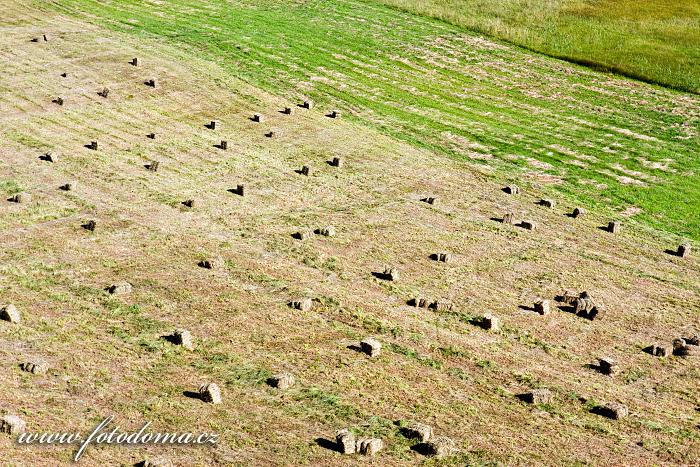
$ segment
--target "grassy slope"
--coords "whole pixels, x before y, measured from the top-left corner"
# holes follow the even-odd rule
[[[627,0],[604,0],[595,2],[580,0],[559,0],[553,1],[533,0],[380,0],[392,6],[438,18],[515,43],[549,55],[613,71],[648,81],[664,84],[696,93],[700,92],[700,1],[646,0],[642,2]]]
[[[375,126],[390,135],[437,152],[482,162],[524,184],[564,181],[550,186],[589,206],[620,212],[632,206],[642,210],[634,218],[675,235],[700,239],[700,217],[692,206],[698,195],[700,98],[621,80],[484,40],[445,23],[354,0],[289,4],[270,1],[260,3],[176,0],[155,5],[138,1],[122,1],[109,4],[87,0],[56,1],[56,8],[135,35],[146,34],[189,49],[224,66],[234,75],[279,94],[294,96],[308,95],[321,102],[347,110],[358,120]]]
[[[630,227],[614,237],[597,229],[609,214],[596,209],[576,221],[563,215],[574,206],[562,199],[555,210],[534,204],[545,192],[530,186],[520,198],[503,194],[497,173],[415,148],[353,123],[323,118],[323,108],[286,117],[277,111],[295,102],[270,95],[231,76],[228,69],[154,38],[112,32],[17,2],[11,3],[0,22],[0,139],[0,189],[4,197],[24,189],[34,196],[29,205],[1,202],[0,298],[17,305],[25,320],[19,326],[0,321],[0,413],[21,413],[31,430],[87,430],[106,414],[114,414],[122,428],[135,429],[146,419],[158,430],[218,431],[223,439],[215,449],[116,447],[89,450],[84,465],[130,465],[151,453],[165,453],[179,465],[358,464],[316,443],[344,426],[385,439],[388,448],[375,462],[382,465],[413,465],[424,460],[391,422],[414,417],[455,440],[461,452],[444,464],[568,464],[668,465],[690,464],[700,457],[698,367],[691,359],[650,357],[640,348],[699,331],[700,287],[697,256],[682,260],[662,252],[669,244]],[[518,308],[567,289],[588,290],[609,309],[605,320],[590,322],[556,309],[547,319]],[[71,448],[18,448],[8,436],[0,436],[4,465],[70,465]],[[212,407],[183,395],[207,380],[221,384],[225,403]],[[627,420],[611,421],[588,412],[598,400],[628,403],[632,412]],[[434,312],[404,305],[415,294],[452,299],[455,312]],[[383,355],[373,361],[345,347],[370,333],[385,343]],[[557,396],[552,404],[532,408],[514,396],[533,387],[550,387]],[[187,353],[159,338],[176,327],[187,327],[196,339],[196,351]],[[335,223],[338,236],[299,242],[290,237],[291,231]],[[265,385],[265,376],[282,369],[296,374],[299,384],[283,394]],[[541,223],[533,233],[489,219],[507,210]],[[620,376],[606,377],[586,367],[604,353],[620,360]],[[486,310],[500,315],[504,324],[502,332],[488,333],[470,323]],[[46,376],[29,375],[17,366],[30,357],[46,358],[53,367]],[[403,280],[394,284],[375,279],[369,274],[386,264],[399,265]],[[102,288],[123,279],[136,285],[131,296],[109,297]],[[315,298],[314,310],[306,313],[288,309],[286,302],[301,295]],[[225,270],[211,271],[196,267],[199,260],[216,255],[226,259]],[[427,255],[444,249],[456,254],[453,264],[431,262]],[[344,156],[347,165],[339,172],[324,162],[334,155]],[[242,181],[249,188],[244,199],[225,190]],[[53,165],[37,159],[47,149],[60,156]],[[162,163],[158,173],[147,172],[142,165],[155,158]],[[57,188],[68,180],[78,180],[78,190],[66,193]],[[308,179],[293,172],[304,163],[315,169]],[[223,123],[215,133],[201,125],[214,117]],[[99,222],[94,234],[79,228],[89,218]],[[435,193],[441,202],[431,207],[417,199]],[[52,39],[47,44],[27,41],[43,31]],[[247,119],[255,111],[267,115],[263,126]],[[94,138],[102,145],[97,153],[81,146]],[[194,211],[179,205],[186,198],[198,199]],[[277,139],[262,136],[270,127],[283,130]],[[228,138],[230,150],[224,153],[212,145]],[[158,89],[144,87],[143,79],[157,77]],[[105,85],[112,89],[109,100],[95,95]],[[49,102],[59,94],[67,100],[62,108]],[[140,68],[126,64],[134,56],[141,57]]]

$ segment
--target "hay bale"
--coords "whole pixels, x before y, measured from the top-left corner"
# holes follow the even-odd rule
[[[126,295],[132,293],[132,285],[129,283],[124,281],[113,285],[108,288],[108,292],[112,295]]]
[[[598,367],[599,367],[601,373],[612,376],[618,373],[619,369],[617,362],[613,359],[608,357],[604,357],[599,359]]]
[[[429,301],[423,298],[419,297],[411,299],[407,303],[411,306],[423,308],[428,308],[430,305]]]
[[[159,168],[159,162],[157,161],[151,161],[150,163],[146,165],[147,170],[151,171],[152,172],[157,172]]]
[[[643,350],[653,356],[660,357],[665,357],[670,354],[669,349],[667,346],[660,344],[654,344],[647,347]]]
[[[616,234],[620,232],[621,228],[621,223],[618,221],[611,221],[613,222],[609,222],[607,229],[608,232],[611,233]]]
[[[17,309],[13,304],[9,304],[0,308],[0,320],[7,321],[11,323],[21,323],[21,317],[20,313]]]
[[[173,344],[182,346],[184,348],[189,351],[194,350],[193,340],[191,334],[188,330],[182,329],[176,329],[171,336],[171,340]]]
[[[453,307],[452,303],[446,300],[435,300],[435,301],[431,303],[428,307],[436,311],[444,312],[445,311],[451,311]]]
[[[518,185],[507,185],[503,190],[505,193],[513,195],[519,195],[521,191]]]
[[[193,199],[189,199],[182,202],[183,205],[189,208],[194,208],[196,204],[196,201]]]
[[[98,150],[98,142],[96,141],[91,141],[87,146],[88,149],[93,150]]]
[[[438,262],[442,262],[447,263],[451,261],[453,256],[449,253],[445,252],[441,252],[432,255],[432,259],[433,259]]]
[[[215,404],[221,404],[222,402],[221,391],[216,383],[207,383],[200,386],[199,391],[199,395],[201,400],[208,403]]]
[[[97,221],[91,220],[86,223],[82,225],[82,228],[89,231],[94,232],[96,228],[96,222]]]
[[[571,217],[576,218],[583,216],[586,214],[586,210],[584,208],[576,207],[573,211],[571,215]]]
[[[26,204],[30,202],[31,202],[32,198],[30,194],[25,192],[21,192],[14,195],[10,198],[10,201],[15,203],[22,204]]]
[[[336,442],[338,450],[341,454],[348,455],[356,453],[356,437],[349,429],[345,428],[340,430],[336,432]]]
[[[580,298],[580,294],[570,291],[566,290],[561,296],[556,297],[557,301],[564,303],[564,304],[574,306],[577,299]]]
[[[228,145],[226,140],[221,140],[220,145],[219,143],[219,148],[223,150],[227,150]]]
[[[15,415],[4,415],[0,420],[0,433],[4,433],[12,435],[17,435],[26,432],[26,424],[19,416]]]
[[[401,430],[404,436],[410,439],[417,439],[424,443],[428,441],[431,437],[433,433],[432,427],[428,425],[421,423],[413,422]]]
[[[313,305],[313,302],[311,298],[301,298],[290,302],[290,306],[294,309],[300,310],[305,312],[310,311]]]
[[[689,256],[691,252],[691,247],[690,243],[685,243],[680,245],[679,245],[676,253],[678,257],[685,258]]]
[[[53,152],[48,152],[43,155],[39,157],[41,161],[51,162],[53,163],[58,162],[58,155],[51,153]]]
[[[240,196],[244,196],[245,192],[245,186],[242,184],[238,184],[236,188],[232,190],[233,193],[238,195]]]
[[[335,119],[336,118],[340,118],[341,114],[340,111],[336,110],[332,110],[328,115],[328,117]]]
[[[342,168],[343,164],[343,159],[340,157],[333,157],[330,164],[331,166],[339,168]]]
[[[268,379],[268,384],[271,386],[281,390],[285,390],[289,388],[295,384],[295,377],[291,374],[287,372],[274,375]]]
[[[289,115],[293,114],[293,108],[291,107],[285,107],[282,112],[284,114]]]
[[[438,458],[442,458],[450,455],[455,452],[456,448],[455,444],[453,440],[445,436],[436,436],[426,443],[426,454],[433,457]]]
[[[305,229],[306,230],[301,230],[291,235],[295,239],[304,241],[307,240],[311,239],[315,235],[313,230]]]
[[[379,355],[381,351],[381,343],[377,340],[369,336],[360,342],[360,347],[361,351],[371,357],[375,357]]]
[[[378,438],[361,438],[356,441],[356,452],[362,455],[373,456],[381,450],[383,449],[384,445],[383,441]]]
[[[615,402],[611,402],[604,405],[596,407],[596,411],[598,414],[611,419],[617,420],[625,418],[629,415],[629,410],[627,406],[623,404]]]
[[[53,98],[52,103],[58,104],[56,105],[63,106],[64,104],[64,100],[62,97],[58,97],[54,99]]]
[[[271,130],[264,135],[269,138],[274,138],[277,134],[277,132],[273,130]]]
[[[678,338],[673,340],[672,344],[673,348],[673,355],[683,357],[691,357],[700,356],[700,347],[696,345],[687,344],[689,343],[685,339],[681,338]]]
[[[549,208],[554,208],[556,204],[554,200],[550,199],[542,199],[539,201],[539,205]]]
[[[552,392],[548,389],[535,389],[524,395],[523,400],[529,403],[534,404],[550,404],[553,400],[553,396]]]
[[[133,66],[138,66],[138,58],[134,57],[129,63]]]
[[[499,318],[491,314],[485,314],[481,319],[481,326],[483,329],[497,331],[500,329],[500,323]]]
[[[208,124],[204,126],[208,127],[210,129],[214,130],[217,128],[218,122],[214,120],[213,120]]]
[[[63,190],[64,191],[75,191],[73,190],[77,189],[77,182],[69,182],[59,187],[59,189]]]
[[[550,312],[550,301],[548,300],[540,300],[536,302],[535,301],[534,307],[535,311],[541,315],[548,315]]]
[[[103,98],[107,98],[110,92],[109,88],[106,88],[106,87],[96,93]]]
[[[20,368],[24,371],[34,374],[39,374],[37,375],[45,374],[49,368],[49,364],[44,360],[39,359],[37,360],[30,361],[20,364]]]
[[[68,74],[64,72],[59,76],[66,78],[68,75]]]
[[[398,281],[400,278],[400,273],[398,269],[394,267],[388,267],[383,270],[382,276],[387,280],[392,281]]]
[[[311,172],[311,171],[310,167],[305,165],[306,166],[303,166],[299,172],[301,174],[305,176],[309,176]]]
[[[150,87],[155,88],[157,87],[157,84],[155,79],[152,78],[147,80],[144,83],[145,85]]]
[[[437,198],[435,197],[426,197],[419,200],[421,201],[431,205],[433,205],[437,202]]]
[[[219,256],[213,258],[201,261],[197,264],[202,268],[214,270],[220,270],[225,269],[225,262],[223,258]]]
[[[535,222],[531,221],[522,221],[520,225],[523,228],[531,231],[536,230],[537,226],[537,225]]]
[[[319,228],[314,231],[314,233],[320,235],[328,237],[332,237],[336,235],[336,231],[334,226],[328,226],[320,228]]]
[[[174,467],[174,463],[169,459],[163,456],[158,456],[154,457],[148,458],[142,462],[142,467]]]
[[[252,121],[255,122],[259,123],[264,121],[265,119],[263,115],[258,113],[255,113],[252,118]]]
[[[150,133],[146,135],[147,137],[148,138],[154,140],[156,139],[156,133]]]
[[[303,102],[302,107],[306,109],[312,109],[314,106],[314,102],[310,100],[307,100]]]
[[[512,213],[505,213],[503,217],[501,221],[501,222],[505,224],[512,225],[515,223],[514,218],[514,214]]]

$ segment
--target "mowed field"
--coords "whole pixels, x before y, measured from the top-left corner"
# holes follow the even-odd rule
[[[349,31],[363,20],[369,33],[353,40],[389,44],[417,55],[391,56],[385,49],[353,59],[350,54],[323,65],[328,55],[318,55],[314,76],[303,79],[311,57],[299,43],[276,48],[260,35],[243,46],[232,38],[230,55],[216,51],[224,36],[222,17],[242,22],[227,35],[258,35],[246,18],[270,18],[277,5],[238,5],[245,18],[221,8],[205,22],[178,15],[200,14],[206,4],[131,6],[121,22],[6,1],[0,29],[0,170],[2,243],[0,298],[21,310],[22,323],[0,322],[0,414],[20,414],[31,431],[88,431],[109,414],[122,429],[136,430],[149,420],[153,431],[216,431],[222,439],[214,448],[93,446],[80,461],[86,465],[132,465],[154,455],[165,455],[177,465],[357,465],[567,464],[659,465],[694,464],[700,456],[700,370],[697,357],[652,357],[643,348],[700,333],[700,277],[696,253],[685,259],[668,254],[697,220],[683,201],[694,190],[697,98],[609,77],[524,53],[412,16],[393,24],[369,20],[376,11],[361,4],[319,3],[315,6],[356,15],[357,22],[319,22],[318,31]],[[589,321],[556,307],[545,317],[526,308],[566,290],[587,291],[608,310],[602,320]],[[396,420],[417,420],[455,441],[458,451],[439,461],[421,455],[399,429]],[[75,450],[64,447],[19,447],[4,433],[0,438],[3,463],[11,465],[69,465]],[[336,429],[382,438],[387,447],[374,459],[342,455],[330,448]],[[434,43],[400,43],[390,30],[429,27]],[[211,405],[186,395],[208,381],[222,388],[223,404]],[[590,411],[606,401],[627,404],[630,416],[612,421]],[[178,327],[191,331],[196,347],[191,353],[162,339]],[[554,402],[533,407],[516,397],[535,388],[550,388]],[[452,301],[453,310],[435,311],[406,305],[416,296]],[[368,335],[383,342],[382,354],[373,359],[350,348]],[[267,386],[267,377],[282,370],[296,375],[297,383],[285,392]],[[171,24],[189,39],[158,40],[145,26]],[[618,359],[620,373],[606,377],[590,367],[603,355]],[[41,376],[21,371],[18,365],[35,357],[49,361],[51,370]],[[293,232],[334,225],[336,236],[294,240]],[[497,222],[507,211],[539,225],[534,232]],[[486,312],[501,318],[501,330],[488,332],[473,323]],[[130,295],[112,296],[103,289],[124,280],[134,285]],[[394,283],[372,276],[389,265],[399,268],[402,277]],[[435,64],[432,78],[407,61],[416,56]],[[293,310],[287,303],[303,296],[314,300],[310,311]],[[598,227],[623,218],[623,232],[614,235]],[[507,195],[500,188],[514,180],[524,190],[520,196]],[[215,270],[200,268],[198,262],[221,257],[225,265]],[[32,194],[28,204],[4,201],[20,191]],[[430,255],[444,251],[454,254],[450,263],[432,262]],[[588,207],[588,215],[576,219],[566,216],[578,204]],[[311,111],[296,106],[310,95],[318,104]],[[544,196],[558,201],[552,210],[536,204]],[[198,43],[191,36],[205,29],[215,35]],[[228,191],[240,184],[247,188],[242,198]],[[341,43],[328,33],[329,54]],[[324,116],[335,107],[342,111],[340,120]],[[304,164],[312,168],[308,178],[295,172]],[[303,36],[290,20],[287,34]],[[67,182],[78,182],[71,192],[58,189]],[[250,120],[255,112],[267,117],[260,124]],[[343,156],[342,169],[326,163]],[[215,131],[204,127],[211,119],[220,122]],[[398,93],[370,98],[373,90]],[[674,231],[653,230],[653,225],[673,226]],[[159,160],[157,173],[143,166]],[[96,220],[94,233],[80,226]],[[50,150],[57,162],[39,159]],[[108,4],[103,14],[120,18]],[[29,42],[45,33],[50,41]],[[83,147],[98,140],[97,152]],[[436,205],[419,201],[435,195]],[[226,152],[214,145],[226,139]],[[194,209],[180,204],[194,198]]]
[[[428,0],[380,0],[395,7],[448,21],[525,47],[552,56],[651,82],[658,83],[700,94],[700,0],[652,0],[635,1],[629,0]]]
[[[321,104],[338,108],[354,121],[421,148],[471,162],[524,183],[547,184],[546,190],[598,209],[633,214],[632,221],[666,231],[674,242],[685,237],[700,241],[700,216],[693,204],[700,196],[700,97],[612,77],[484,39],[452,25],[357,0],[314,2],[168,0],[163,2],[64,0],[50,4],[60,11],[139,38],[155,38],[219,64],[231,74],[275,94],[295,98],[310,97]]]

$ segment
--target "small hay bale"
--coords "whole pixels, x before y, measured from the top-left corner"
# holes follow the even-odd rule
[[[289,388],[295,384],[295,377],[291,374],[287,372],[274,375],[268,379],[268,384],[271,386],[281,390],[285,390]]]
[[[612,376],[618,373],[619,369],[617,362],[613,359],[608,357],[599,358],[599,362],[598,366],[601,373]]]
[[[132,285],[129,283],[124,281],[113,285],[108,288],[108,292],[112,295],[126,295],[132,293]]]
[[[69,75],[67,73],[63,72],[60,76],[64,78],[65,78]]]
[[[0,320],[7,321],[11,323],[21,323],[21,314],[13,304],[9,304],[0,308]]]
[[[273,138],[278,135],[278,132],[274,131],[275,130],[270,130],[264,135],[269,138]]]
[[[183,205],[189,208],[194,208],[196,205],[196,201],[193,199],[189,199],[182,202]]]
[[[58,162],[58,155],[51,153],[53,152],[48,152],[43,155],[39,157],[40,160],[48,162],[54,163]]]
[[[245,186],[242,184],[238,184],[237,186],[232,192],[240,196],[244,196],[245,192]]]
[[[336,432],[336,442],[338,449],[341,454],[347,455],[354,454],[356,450],[356,437],[349,429],[345,428],[340,430]]]
[[[404,436],[410,439],[417,439],[424,443],[428,441],[431,437],[433,433],[432,427],[422,423],[414,422],[409,424],[405,428],[401,429]]]
[[[310,100],[307,100],[303,102],[302,107],[306,109],[312,109],[314,106],[314,102]]]
[[[431,205],[433,205],[437,202],[437,198],[435,197],[426,197],[419,200],[421,201]]]
[[[156,133],[150,133],[146,135],[147,137],[148,138],[154,140],[156,139]]]
[[[343,164],[343,159],[340,157],[333,157],[330,164],[331,166],[339,168],[342,168]]]
[[[284,107],[282,113],[288,115],[292,115],[293,113],[293,108],[291,107]]]
[[[537,226],[537,225],[535,222],[531,221],[522,221],[520,225],[520,226],[526,230],[530,230],[531,231],[536,230]]]
[[[333,119],[340,118],[341,114],[340,111],[336,110],[332,110],[328,115],[328,117],[333,118]]]
[[[498,317],[491,314],[485,314],[481,319],[481,326],[483,329],[497,331],[500,329],[500,323]]]
[[[37,375],[45,374],[49,368],[49,364],[44,360],[39,359],[37,360],[30,361],[20,364],[20,368],[24,371],[34,374],[39,374]]]
[[[382,277],[387,280],[392,281],[398,281],[400,278],[400,273],[398,269],[394,267],[386,267],[382,273]]]
[[[673,344],[673,355],[683,357],[692,357],[700,355],[700,349],[697,345],[693,345],[689,344],[686,340],[681,338],[673,339],[672,346]]]
[[[371,357],[375,357],[379,355],[381,351],[381,343],[377,340],[369,336],[360,342],[360,347],[361,351]]]
[[[580,294],[570,291],[567,290],[561,295],[557,297],[558,301],[567,305],[569,305],[574,306],[577,299],[580,298]]]
[[[436,300],[429,305],[428,307],[436,311],[440,311],[442,312],[447,311],[451,311],[453,307],[452,303],[447,300],[441,300],[443,299],[439,300]]]
[[[540,300],[536,302],[535,301],[534,308],[535,312],[539,313],[541,315],[548,315],[550,312],[550,301],[548,300]]]
[[[445,252],[441,252],[433,255],[432,256],[435,261],[439,262],[450,263],[452,259],[452,255],[449,253]]]
[[[63,106],[64,104],[64,100],[62,97],[58,97],[54,99],[53,98],[52,103],[58,104],[56,105]]]
[[[221,404],[222,402],[221,391],[216,383],[207,383],[200,386],[199,391],[200,399],[205,402],[213,404]]]
[[[689,256],[690,256],[691,251],[691,247],[690,243],[686,243],[679,245],[676,254],[678,257],[685,258]]]
[[[188,330],[182,329],[176,329],[171,336],[171,340],[173,344],[181,346],[187,350],[190,351],[194,350],[193,342],[191,334]]]
[[[91,141],[87,146],[88,149],[93,150],[98,150],[98,142],[96,141]]]
[[[138,58],[134,57],[129,63],[133,66],[138,66]]]
[[[539,201],[539,205],[549,208],[554,208],[556,204],[554,200],[550,199],[542,199]]]
[[[505,213],[503,217],[501,222],[504,224],[512,225],[515,223],[514,218],[514,214],[512,213]]]
[[[356,452],[359,454],[369,456],[373,456],[381,450],[383,449],[384,445],[383,441],[378,438],[361,438],[356,441]]]
[[[91,220],[81,226],[82,228],[91,232],[94,232],[96,228],[96,221],[92,220]]]
[[[153,172],[157,172],[159,168],[159,161],[151,161],[150,163],[146,165],[146,169],[149,171]]]
[[[223,258],[219,256],[213,258],[201,261],[197,264],[202,268],[214,270],[221,270],[225,268],[225,262]]]
[[[303,166],[299,172],[301,174],[305,176],[309,176],[311,172],[311,171],[310,167],[305,165],[306,166]]]
[[[109,88],[106,88],[106,87],[96,93],[103,98],[107,98],[110,92]]]
[[[255,113],[252,118],[252,121],[255,122],[260,123],[264,121],[265,119],[263,115],[258,113]]]
[[[228,146],[228,144],[226,140],[221,140],[220,145],[219,143],[219,148],[223,150],[227,150]]]
[[[155,88],[157,87],[157,83],[155,79],[152,78],[145,81],[144,84],[149,87]]]
[[[70,182],[58,187],[63,191],[74,191],[76,188],[77,190],[77,182]]]
[[[17,435],[26,432],[26,424],[19,416],[15,415],[4,415],[0,420],[0,433],[4,433],[12,435]]]
[[[430,304],[428,300],[420,297],[419,297],[411,299],[407,303],[411,306],[423,308],[428,308]]]
[[[523,398],[526,402],[533,404],[550,404],[553,400],[553,396],[552,392],[548,389],[535,389],[525,394]]]
[[[30,194],[25,192],[19,192],[21,193],[17,193],[10,198],[10,201],[15,203],[22,204],[26,204],[30,202],[31,202],[32,198]]]
[[[319,228],[314,231],[314,233],[319,235],[328,237],[332,237],[336,235],[336,231],[334,226],[328,226],[320,228]]]
[[[313,302],[311,298],[299,298],[301,299],[293,300],[290,304],[291,308],[306,312],[312,310]]]
[[[313,230],[306,229],[305,230],[301,230],[292,234],[292,238],[299,240],[303,240],[302,241],[311,239],[315,235]]]
[[[627,406],[616,402],[612,402],[595,408],[595,412],[598,414],[611,419],[617,420],[625,418],[629,415],[629,410]]]
[[[174,463],[169,459],[163,456],[152,457],[147,459],[143,461],[142,466],[145,467],[174,467]]]
[[[667,346],[660,344],[654,344],[644,349],[645,351],[653,356],[660,357],[665,357],[670,354],[669,349]]]
[[[576,207],[572,212],[571,217],[576,218],[583,216],[586,214],[586,210],[584,208]]]
[[[426,455],[437,458],[443,458],[452,454],[456,450],[455,444],[453,440],[447,437],[443,436],[436,436],[426,443]]]
[[[505,193],[513,195],[519,195],[521,191],[518,185],[507,185],[503,190]]]
[[[208,128],[214,130],[217,128],[218,122],[214,120],[211,120],[209,124],[205,125]]]
[[[607,230],[609,233],[616,234],[620,232],[621,228],[621,223],[618,221],[610,221],[608,225]]]

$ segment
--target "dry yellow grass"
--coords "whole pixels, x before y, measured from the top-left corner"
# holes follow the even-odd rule
[[[682,260],[664,253],[669,246],[650,233],[627,229],[615,237],[597,228],[609,220],[594,213],[576,220],[563,215],[574,207],[564,203],[551,210],[538,206],[538,183],[529,183],[521,197],[509,197],[486,169],[420,151],[360,126],[324,117],[322,108],[285,115],[277,112],[292,103],[230,78],[215,65],[151,41],[142,41],[14,5],[2,23],[0,119],[0,174],[7,197],[20,188],[34,195],[31,205],[2,203],[1,297],[24,313],[21,326],[0,322],[2,413],[20,413],[32,431],[87,431],[106,415],[114,415],[121,428],[134,429],[151,420],[154,430],[217,431],[222,440],[214,449],[93,447],[84,455],[83,464],[132,464],[152,453],[164,453],[179,465],[357,464],[316,443],[348,425],[384,437],[388,445],[375,464],[408,465],[424,460],[390,423],[398,419],[417,419],[455,440],[461,452],[446,463],[499,461],[506,464],[597,464],[634,465],[694,463],[700,455],[698,424],[698,363],[690,359],[650,357],[641,348],[699,331],[700,285],[697,257]],[[604,320],[591,322],[556,309],[548,318],[518,308],[566,290],[588,290],[609,309]],[[0,449],[7,464],[40,465],[69,464],[73,449],[20,447],[2,435]],[[630,406],[630,418],[613,422],[588,412],[586,401],[620,401]],[[183,396],[208,380],[221,385],[225,403],[214,406]],[[550,407],[529,407],[514,396],[533,387],[551,387],[557,399]],[[454,301],[454,313],[415,309],[405,303],[417,294]],[[371,334],[386,345],[381,357],[370,360],[346,346]],[[197,349],[190,354],[160,339],[174,328],[190,329]],[[297,384],[283,394],[264,385],[266,376],[282,369],[297,376]],[[623,374],[610,378],[585,367],[604,354],[618,358]],[[508,210],[541,224],[534,233],[492,221]],[[29,355],[44,356],[53,366],[46,376],[33,376],[17,368]],[[335,225],[338,235],[301,242],[290,237],[297,229]],[[487,311],[502,317],[504,330],[491,334],[466,321]],[[102,289],[123,279],[135,285],[132,295],[110,298]],[[394,284],[371,277],[388,264],[400,267],[402,279]],[[299,296],[316,298],[312,311],[290,310],[286,302]],[[225,258],[225,271],[197,268],[198,261],[214,256]],[[430,253],[452,252],[456,259],[447,265],[429,260]],[[37,159],[49,149],[61,157],[54,165]],[[337,154],[346,159],[340,171],[325,163]],[[57,187],[73,179],[80,183],[76,191],[62,192]],[[247,187],[245,198],[226,192],[241,182]],[[308,179],[293,172],[304,164],[315,169]],[[162,162],[156,174],[142,167],[152,159]],[[79,227],[92,218],[98,223],[94,234]],[[48,43],[31,43],[28,39],[46,31]],[[439,196],[434,207],[418,201],[425,195]],[[230,142],[227,153],[212,146],[223,138]],[[248,120],[257,111],[269,117],[261,124]],[[190,211],[179,204],[192,197],[199,204]],[[216,132],[203,127],[213,118],[222,123]],[[95,93],[106,85],[111,91],[106,101]],[[281,137],[265,138],[265,131],[279,128]],[[144,79],[157,78],[156,90],[143,85]],[[50,103],[56,95],[66,99],[63,108]],[[98,139],[98,152],[82,147]],[[127,64],[135,56],[142,61],[138,68]]]

